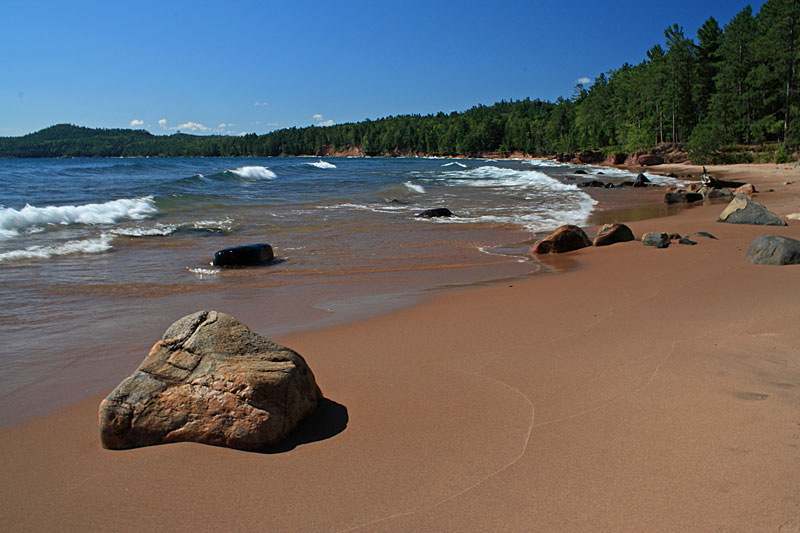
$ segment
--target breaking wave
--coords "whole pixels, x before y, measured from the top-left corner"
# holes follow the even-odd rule
[[[425,194],[427,192],[426,191],[423,186],[409,182],[405,182],[403,185],[410,190],[417,193],[421,194]]]
[[[307,164],[317,168],[324,169],[329,169],[338,168],[334,164],[321,160],[314,162],[308,162]]]
[[[228,172],[232,173],[242,178],[255,180],[266,179],[274,179],[278,176],[274,172],[263,166],[244,166],[233,170],[229,170]]]
[[[79,224],[93,225],[100,224],[112,224],[124,219],[135,220],[145,219],[158,212],[152,196],[139,198],[115,200],[103,203],[76,205],[36,207],[28,205],[18,210],[11,208],[0,207],[0,237],[10,238],[24,231],[32,232],[47,226]]]
[[[35,259],[47,259],[56,256],[60,256],[76,254],[92,254],[101,253],[111,249],[110,241],[114,236],[105,234],[96,239],[75,240],[67,241],[59,244],[47,245],[36,245],[21,249],[8,251],[0,254],[0,263],[5,263]]]

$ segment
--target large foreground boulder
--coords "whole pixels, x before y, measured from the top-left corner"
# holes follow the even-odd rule
[[[598,232],[593,242],[593,246],[605,246],[621,242],[633,241],[635,237],[629,227],[623,224],[605,224]]]
[[[591,246],[592,242],[580,227],[573,225],[563,225],[555,230],[553,233],[538,241],[530,248],[530,254],[564,253],[586,247]]]
[[[800,240],[780,236],[770,235],[759,235],[752,243],[748,250],[746,258],[747,261],[756,264],[777,265],[800,264]]]
[[[741,224],[786,226],[786,224],[778,215],[766,209],[766,207],[752,200],[745,195],[740,194],[735,196],[728,206],[721,213],[717,221],[722,222]]]
[[[274,253],[272,247],[268,244],[262,243],[253,244],[223,249],[218,251],[214,254],[214,258],[211,264],[214,266],[231,267],[250,266],[257,266],[267,264],[274,260]]]
[[[189,441],[246,450],[259,450],[279,442],[289,435],[304,418],[316,409],[321,393],[307,364],[300,355],[255,333],[230,315],[214,311],[201,311],[181,318],[169,327],[138,368],[102,401],[98,412],[102,446],[112,449],[125,449],[158,444]]]

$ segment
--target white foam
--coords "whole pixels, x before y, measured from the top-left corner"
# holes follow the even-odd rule
[[[110,233],[121,236],[136,237],[157,236],[166,236],[174,233],[177,229],[177,225],[170,225],[159,224],[148,228],[120,228],[112,230]]]
[[[318,160],[320,161],[306,163],[317,168],[326,169],[338,168],[333,164],[322,160]]]
[[[427,192],[426,191],[423,186],[409,182],[405,182],[403,185],[412,191],[420,194],[424,194]]]
[[[157,209],[152,196],[139,198],[115,200],[98,204],[93,204],[37,207],[26,204],[23,208],[18,210],[11,208],[0,207],[0,237],[6,238],[16,236],[22,231],[32,231],[45,226],[79,224],[112,224],[123,219],[138,220],[146,218],[156,213]]]
[[[447,178],[445,183],[449,185],[464,185],[474,187],[514,188],[521,189],[528,189],[532,188],[562,191],[578,191],[577,185],[571,184],[565,184],[541,172],[517,170],[493,166],[481,166],[470,170],[453,173],[444,173]]]
[[[263,166],[245,166],[229,171],[243,178],[252,179],[274,179],[278,176],[274,172]]]
[[[216,232],[229,232],[233,230],[234,222],[233,218],[228,217],[218,220],[205,220],[195,221],[189,225],[192,229]]]
[[[111,249],[110,241],[114,236],[103,234],[100,238],[92,239],[67,241],[63,243],[44,246],[38,245],[27,247],[27,248],[0,253],[0,263],[5,263],[30,259],[47,259],[56,256],[60,256],[80,253],[89,254],[101,253]]]
[[[214,276],[220,273],[222,269],[202,268],[188,268],[187,270],[192,273],[201,276],[199,277],[208,276]]]
[[[443,163],[442,167],[454,166],[458,166],[462,168],[468,168],[466,167],[468,166],[458,162],[452,162],[444,164]]]

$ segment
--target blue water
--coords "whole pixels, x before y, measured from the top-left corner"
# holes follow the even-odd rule
[[[0,426],[46,411],[54,394],[61,403],[112,387],[135,367],[169,323],[186,314],[208,307],[240,316],[254,329],[271,337],[387,310],[431,289],[527,275],[545,268],[526,254],[535,235],[565,223],[584,224],[598,203],[565,177],[576,168],[551,162],[418,159],[300,158],[140,158],[136,159],[0,159],[0,369]],[[216,249],[262,241],[272,245],[280,262],[266,267],[222,271],[209,264]],[[449,207],[457,216],[450,219],[420,219],[414,214],[433,207]],[[590,173],[604,172],[604,180],[631,179],[631,173],[587,167]]]

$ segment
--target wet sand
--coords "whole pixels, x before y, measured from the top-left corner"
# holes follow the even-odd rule
[[[575,266],[566,273],[436,294],[416,306],[354,323],[277,338],[306,357],[328,401],[285,448],[265,455],[192,444],[177,444],[118,452],[100,448],[96,414],[101,396],[0,431],[3,480],[0,484],[0,515],[6,530],[268,530],[272,531],[545,530],[704,530],[773,531],[800,527],[800,348],[798,267],[755,266],[743,260],[748,246],[758,234],[774,234],[800,238],[800,223],[780,228],[715,223],[723,204],[693,207],[677,215],[629,223],[637,237],[646,231],[711,232],[718,240],[697,237],[698,245],[653,249],[634,242],[570,253],[554,261]],[[725,168],[725,178],[749,180],[765,191],[755,199],[781,215],[800,211],[800,169],[762,165]],[[236,317],[249,324],[258,324],[257,309]]]

